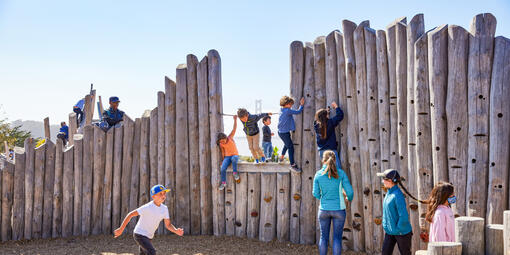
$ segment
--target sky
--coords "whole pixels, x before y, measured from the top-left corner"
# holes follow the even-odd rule
[[[185,63],[187,54],[195,54],[200,61],[210,48],[218,50],[222,59],[223,104],[225,113],[233,113],[241,106],[253,111],[256,99],[262,99],[263,110],[277,112],[279,99],[282,95],[289,94],[289,45],[293,40],[311,41],[336,29],[341,29],[341,21],[346,18],[357,23],[369,19],[372,28],[383,29],[398,17],[407,16],[409,21],[415,14],[424,13],[426,30],[442,24],[456,24],[468,29],[472,18],[477,14],[487,12],[494,14],[498,22],[496,34],[510,37],[510,0],[458,1],[298,1],[158,1],[50,1],[16,1],[0,0],[0,117],[16,120],[42,120],[48,116],[52,125],[67,119],[76,101],[88,93],[91,82],[105,103],[107,97],[114,95],[121,98],[120,108],[133,117],[140,117],[145,109],[151,109],[156,106],[157,92],[164,89],[164,76],[175,79],[175,69],[179,63]],[[230,131],[231,119],[225,121],[226,132]]]

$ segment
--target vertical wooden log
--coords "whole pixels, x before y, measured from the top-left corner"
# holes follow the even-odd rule
[[[259,240],[264,242],[268,242],[273,240],[276,236],[276,213],[277,215],[276,206],[276,181],[277,177],[275,173],[261,173],[261,199],[260,213],[259,236]]]
[[[157,161],[158,159],[157,174],[158,178],[157,183],[165,186],[165,132],[164,128],[165,114],[165,97],[164,92],[160,91],[158,93],[158,120],[157,127],[158,131],[157,148]],[[163,234],[165,230],[164,221],[161,221],[160,226],[158,232],[159,234]]]
[[[82,200],[82,235],[86,236],[90,235],[91,231],[91,219],[92,197],[93,171],[94,161],[94,129],[92,125],[88,125],[84,127],[83,146],[83,161],[82,184],[82,191],[83,195]]]
[[[63,190],[63,172],[64,162],[63,145],[61,139],[57,139],[55,147],[56,147],[55,164],[54,182],[53,193],[53,207],[52,230],[52,238],[60,237],[62,234],[62,220],[63,214],[62,210]]]
[[[235,227],[234,222],[235,224],[236,210],[236,196],[235,181],[233,177],[233,175],[229,174],[227,176],[227,186],[225,189],[225,214],[226,234],[227,236],[231,236],[235,234]]]
[[[433,175],[434,183],[441,181],[448,181],[448,175],[447,170],[448,168],[446,156],[447,148],[446,143],[447,139],[446,134],[446,112],[445,114],[448,61],[448,42],[447,25],[442,25],[428,33],[428,50],[429,88],[430,92],[432,145],[433,166]]]
[[[34,167],[35,165],[34,178],[34,203],[33,208],[32,231],[32,238],[38,239],[42,237],[43,211],[44,189],[44,181],[45,163],[46,145],[44,144],[35,149],[35,160]]]
[[[113,233],[112,230],[112,200],[113,178],[113,163],[114,149],[114,139],[116,128],[110,128],[106,133],[106,140],[105,163],[104,178],[103,182],[104,188],[102,210],[102,234],[109,234]]]
[[[295,41],[290,44],[290,84],[291,96],[297,100],[303,97],[304,65],[304,56],[303,43],[299,41]],[[290,221],[290,241],[293,243],[299,243],[300,235],[300,222],[301,190],[301,174],[291,173],[291,193],[294,199],[291,199],[290,208],[290,212],[291,216]],[[303,166],[304,164],[301,160],[301,153],[303,129],[303,115],[299,114],[294,116],[296,126],[296,130],[292,134],[295,152],[295,160],[299,166]],[[256,237],[258,233],[258,224],[257,227],[252,229],[251,235],[248,229],[248,237],[252,238]],[[258,222],[258,216],[251,215],[248,221],[250,223],[250,219],[255,218],[252,222]],[[257,187],[258,193],[257,194],[249,193],[249,198],[255,195],[260,196],[260,191]],[[258,178],[258,183],[260,186],[260,177],[253,175],[253,179]],[[252,213],[252,207],[248,207],[250,214]],[[249,187],[250,191],[253,191],[253,188]],[[260,204],[255,206],[258,208]],[[247,226],[250,230],[250,225]]]
[[[396,37],[395,41],[396,49],[396,74],[397,96],[398,128],[397,127],[399,148],[399,173],[406,181],[408,178],[408,156],[407,117],[407,28],[405,22],[398,22],[396,25],[395,35]]]
[[[102,114],[104,110],[101,96],[98,96],[98,112],[100,116],[101,114]],[[101,116],[99,117],[101,120]]]
[[[329,106],[333,102],[339,103],[339,97],[338,74],[337,67],[338,69],[337,58],[337,45],[336,38],[339,33],[338,31],[331,31],[326,38],[326,45],[325,43],[326,50],[325,59],[326,73],[325,77],[326,79],[325,84],[326,82],[326,106]],[[335,131],[338,142],[341,137],[340,126],[337,126]],[[330,111],[330,118],[334,117],[337,113],[334,111]],[[338,145],[337,152],[341,153],[340,147],[340,143]]]
[[[24,186],[25,158],[26,160],[25,151],[23,148],[15,147],[14,150],[15,155],[15,159],[14,184],[13,194],[12,217],[12,240],[20,240],[23,238],[24,226],[24,210],[25,206],[24,203],[25,199],[24,190]]]
[[[73,137],[75,136],[73,135],[77,133],[78,126],[77,128],[78,123],[77,122],[77,117],[75,112],[69,114],[69,122],[68,124],[69,128],[69,132],[68,136],[69,138],[68,145],[70,146],[74,144],[74,140]]]
[[[49,117],[47,117],[43,120],[44,124],[44,130],[45,138],[49,140],[51,137],[50,130]]]
[[[455,219],[455,241],[462,243],[462,248],[463,254],[483,254],[485,250],[484,241],[484,234],[472,234],[475,233],[484,233],[484,219],[477,217],[459,217]]]
[[[247,229],[246,230],[248,238],[258,238],[259,234],[260,210],[261,200],[260,202],[261,186],[261,173],[248,173],[248,180],[247,178],[248,186],[247,209],[248,209]]]
[[[121,214],[121,201],[122,193],[125,192],[129,193],[129,189],[121,190],[122,185],[121,182],[122,178],[123,164],[123,138],[124,130],[126,125],[121,126],[123,127],[115,128],[114,132],[113,165],[112,204],[112,229],[116,229],[121,224],[121,217],[125,216]],[[75,152],[77,149],[75,146]],[[75,161],[77,160],[75,156]]]
[[[363,228],[363,204],[362,181],[360,160],[358,126],[358,113],[356,78],[356,59],[354,47],[354,31],[356,28],[356,24],[347,20],[343,20],[342,23],[344,34],[343,38],[346,74],[346,90],[347,108],[350,111],[346,113],[346,118],[348,123],[347,130],[347,138],[349,165],[351,176],[351,183],[354,189],[354,193],[351,210],[353,235],[353,251],[363,251],[365,248],[365,238]]]
[[[15,165],[9,161],[5,161],[5,168],[1,171],[2,177],[2,200],[1,207],[2,205],[1,228],[1,238],[2,242],[10,240],[12,236],[12,229],[11,220],[13,205],[13,200],[14,178],[14,173]]]
[[[468,160],[472,163],[468,163],[466,197],[466,215],[470,216],[485,217],[487,190],[487,186],[489,151],[489,96],[493,53],[494,49],[494,36],[496,28],[496,18],[490,13],[476,15],[471,22],[469,41],[468,70],[468,126],[469,130],[468,135]]]
[[[76,236],[81,235],[82,231],[82,198],[83,194],[82,189],[83,157],[83,134],[77,134],[73,136],[74,156],[74,183],[73,187],[74,193],[73,226],[73,235]]]
[[[63,153],[64,155],[63,171],[62,178],[62,237],[70,237],[73,233],[73,194],[74,196],[73,188],[74,170],[73,172],[74,162],[74,149],[71,145],[71,147],[67,147]]]
[[[91,96],[90,94],[85,96],[84,108],[85,120],[85,126],[87,126],[91,124],[92,120],[93,112],[91,108],[93,103],[92,98],[92,94]]]
[[[176,130],[182,131],[176,137],[176,144],[179,145],[179,150],[176,149],[176,203],[176,220],[177,224],[184,228],[185,234],[190,234],[190,212],[189,175],[190,177],[188,156],[189,151],[188,140],[188,131],[187,100],[187,68],[186,64],[182,64],[177,67],[176,74],[176,97],[177,101],[176,108]]]
[[[510,210],[506,210],[503,214],[504,220],[503,219],[504,225],[503,241],[504,249],[504,255],[506,255],[510,254]]]
[[[151,112],[150,110],[146,110],[141,119],[140,130],[140,146],[139,153],[140,151],[139,160],[140,165],[139,168],[139,189],[138,206],[143,205],[150,201],[150,196],[149,192],[150,186],[150,162],[149,157],[150,135],[150,118]]]
[[[235,184],[235,215],[234,225],[235,227],[235,235],[239,237],[246,237],[246,233],[247,227],[246,229],[247,219],[247,209],[248,187],[248,181],[247,177],[248,177],[247,173],[240,173],[241,182]]]
[[[489,224],[499,224],[503,223],[503,216],[501,212],[508,208],[507,204],[508,200],[508,181],[510,165],[509,157],[510,155],[510,125],[510,39],[500,36],[495,38],[494,57],[490,94],[489,137],[490,137],[489,150],[489,177],[487,209],[487,214],[486,219]]]
[[[428,249],[427,247],[428,253],[426,254],[433,255],[461,255],[462,253],[462,244],[459,242],[432,242],[428,244]]]
[[[504,227],[502,224],[487,224],[485,230],[485,254],[504,254],[504,241],[503,237]]]
[[[431,129],[430,108],[428,78],[428,59],[427,34],[423,34],[416,42],[414,46],[414,84],[415,118],[416,146],[416,165],[417,173],[416,177],[417,183],[418,197],[423,198],[428,196],[433,187],[432,168],[432,162]],[[428,224],[425,219],[425,214],[427,209],[427,205],[418,203],[420,231],[416,231],[416,234],[427,231]],[[425,244],[421,244],[420,248],[424,248]]]
[[[132,165],[130,166],[131,170],[130,184],[129,191],[129,201],[128,211],[134,210],[138,207],[139,203],[139,199],[140,189],[139,191],[140,183],[140,166],[141,132],[141,127],[142,123],[141,118],[136,118],[133,125],[132,153]],[[128,226],[128,231],[132,232],[135,226],[135,222],[131,222]]]
[[[278,173],[276,177],[277,193],[277,206],[276,213],[277,211],[276,231],[278,240],[283,241],[288,241],[290,236],[291,229],[290,228],[290,206],[289,208],[290,203],[289,198],[290,200],[290,174],[286,173]]]
[[[218,190],[216,185],[220,184],[220,176],[219,176],[221,160],[221,153],[218,146],[216,144],[216,139],[218,132],[223,132],[223,121],[221,115],[222,111],[221,60],[217,50],[210,50],[208,53],[208,84],[209,88],[210,134],[211,157],[212,175],[211,180],[213,188],[212,187],[213,210],[213,231],[215,236],[219,236],[225,234],[224,202],[224,192]]]
[[[158,164],[158,157],[157,159],[158,154],[157,150],[158,142],[158,111],[157,107],[150,111],[150,118],[149,131],[148,129],[149,135],[149,189],[156,185],[158,180],[157,172]]]
[[[190,233],[194,235],[200,235],[200,182],[199,149],[199,133],[198,104],[197,89],[198,91],[197,78],[197,70],[198,60],[196,56],[189,54],[187,57],[187,106],[188,136],[188,148],[189,152],[188,156],[189,162],[189,180],[190,212],[191,210],[190,218],[191,226]]]
[[[448,160],[448,167],[449,181],[455,186],[455,194],[460,202],[452,205],[455,215],[466,215],[466,205],[464,202],[466,198],[466,194],[468,143],[468,122],[467,75],[468,53],[468,32],[460,26],[450,25],[448,29],[448,81],[446,107],[447,129],[448,142],[447,144],[448,150],[447,154]]]
[[[135,164],[133,162],[135,157],[139,157],[139,153],[137,154],[134,153],[134,147],[133,143],[135,135],[135,123],[132,119],[125,115],[123,129],[124,127],[122,146],[122,165],[121,188],[121,200],[120,217],[121,221],[129,212],[130,208],[130,201],[131,193],[139,191],[137,190],[133,192],[131,182],[132,178],[132,169]],[[120,226],[120,222],[119,224],[114,226]],[[138,162],[136,167],[139,167]]]
[[[170,191],[165,202],[169,210],[170,217],[173,221],[175,218],[175,171],[176,173],[175,164],[175,154],[176,146],[175,139],[176,135],[175,124],[175,116],[176,103],[175,92],[176,86],[175,82],[165,76],[165,149],[165,187],[170,187]],[[212,218],[212,212],[210,217]]]
[[[306,43],[305,50],[304,71],[305,73],[303,93],[305,100],[303,115],[303,124],[302,145],[301,149],[302,153],[302,169],[301,178],[302,184],[300,216],[300,243],[305,244],[311,244],[315,243],[315,199],[312,195],[313,177],[316,169],[315,162],[315,142],[313,130],[313,121],[315,109],[314,70],[314,51],[312,43]],[[261,200],[261,221],[260,225],[262,229],[265,224],[262,217],[262,207],[266,202]],[[259,229],[259,236],[263,235],[261,229]],[[262,198],[265,198],[265,193],[262,193]],[[266,192],[266,189],[262,188],[262,192]]]
[[[207,71],[208,60],[205,56],[200,62],[197,68],[197,89],[198,111],[198,116],[200,123],[198,126],[198,130],[199,140],[198,139],[200,184],[201,230],[201,235],[213,235],[212,199],[212,189],[217,188],[211,185],[211,150],[210,143],[211,139],[209,121],[209,92],[207,80]]]
[[[56,155],[56,146],[49,140],[45,142],[46,146],[45,164],[44,181],[44,190],[43,213],[42,238],[44,239],[52,237],[52,228],[53,206],[53,201],[55,173]]]
[[[35,144],[32,138],[27,138],[24,143],[25,153],[25,163],[24,186],[25,199],[24,203],[25,207],[24,214],[24,239],[31,240],[32,232],[32,227],[33,205],[34,189],[35,153]],[[46,122],[46,117],[45,122]]]
[[[90,118],[92,121],[94,113],[95,109],[96,101],[96,91],[97,90],[93,89],[90,94],[91,95],[90,100],[91,100],[90,107]]]
[[[102,229],[102,214],[104,186],[105,163],[106,145],[106,135],[104,131],[98,127],[94,125],[94,150],[93,154],[94,158],[93,169],[92,209],[91,218],[91,226],[93,235],[100,234]]]

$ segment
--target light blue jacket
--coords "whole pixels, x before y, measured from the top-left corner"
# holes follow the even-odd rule
[[[303,106],[301,105],[298,110],[294,110],[290,108],[281,108],[278,125],[278,132],[281,133],[287,133],[295,130],[295,122],[293,116],[295,114],[300,114],[303,110]]]
[[[390,235],[405,235],[411,232],[412,228],[409,219],[409,217],[406,206],[405,198],[402,192],[399,187],[396,185],[389,189],[383,201],[383,220],[382,224],[385,232]]]
[[[344,210],[346,207],[342,190],[345,191],[348,200],[352,202],[353,196],[353,190],[349,180],[347,176],[343,170],[339,168],[337,169],[338,173],[338,178],[329,178],[327,172],[325,171],[326,167],[324,164],[320,170],[316,172],[314,179],[313,186],[313,196],[320,200],[320,209],[330,211],[340,210]]]

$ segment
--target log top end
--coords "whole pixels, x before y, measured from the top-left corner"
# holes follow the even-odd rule
[[[142,118],[149,118],[151,114],[151,110],[145,110],[142,116]]]
[[[14,147],[14,153],[17,154],[23,154],[25,153],[25,149],[20,147]]]
[[[176,69],[186,69],[187,67],[188,66],[184,63],[180,64],[179,64]]]
[[[490,224],[486,225],[486,228],[488,229],[503,230],[504,230],[504,225],[502,224]]]
[[[314,41],[314,44],[324,44],[326,39],[325,40],[325,36],[321,36],[317,37]]]
[[[455,219],[456,222],[461,221],[466,222],[470,221],[471,222],[478,221],[482,221],[483,223],[484,219],[485,218],[477,217],[462,216]]]

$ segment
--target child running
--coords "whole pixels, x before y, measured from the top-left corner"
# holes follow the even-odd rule
[[[278,127],[278,133],[284,144],[280,161],[283,161],[285,155],[288,149],[289,154],[289,158],[291,166],[291,170],[297,172],[301,172],[298,166],[294,160],[294,145],[291,136],[291,131],[295,131],[295,122],[293,116],[295,114],[300,114],[303,110],[303,106],[305,101],[302,97],[300,101],[300,106],[298,110],[291,109],[294,103],[294,98],[287,96],[283,96],[280,100],[281,111],[280,113]]]
[[[323,154],[325,150],[330,150],[334,152],[336,157],[336,163],[339,169],[341,167],[340,158],[337,150],[338,146],[335,130],[344,116],[343,112],[339,106],[335,102],[331,102],[331,107],[335,110],[335,114],[333,118],[329,118],[329,111],[326,109],[321,109],[316,112],[315,116],[314,127],[316,135],[317,146],[319,151],[320,158],[323,158]]]
[[[228,166],[232,164],[234,179],[237,181],[241,179],[237,171],[237,165],[239,158],[238,151],[235,143],[233,139],[236,131],[237,125],[237,116],[233,116],[234,121],[233,128],[230,134],[227,136],[223,133],[219,133],[217,137],[217,143],[221,150],[222,156],[223,158],[221,166],[221,182],[219,186],[219,190],[223,190],[226,186],[226,174]]]
[[[431,223],[430,226],[429,242],[455,242],[455,220],[453,212],[450,206],[457,201],[454,192],[454,187],[451,183],[439,182],[433,189],[427,201],[428,205],[426,216],[426,220]]]
[[[162,185],[156,185],[151,188],[150,193],[153,200],[150,202],[129,213],[125,218],[119,228],[114,231],[114,237],[116,238],[122,234],[127,224],[128,224],[132,217],[139,216],[140,217],[135,227],[133,236],[135,241],[139,246],[139,250],[140,254],[151,255],[155,255],[156,251],[151,242],[155,232],[158,227],[161,220],[164,220],[165,226],[168,230],[180,236],[183,236],[183,228],[175,228],[171,223],[167,206],[163,204],[166,197],[166,192],[170,191]]]
[[[238,108],[237,115],[243,124],[243,130],[246,134],[249,147],[256,164],[260,163],[265,162],[265,157],[263,152],[260,147],[260,131],[258,125],[259,120],[266,116],[270,116],[272,113],[264,113],[252,115],[247,110],[243,108]]]
[[[271,117],[269,116],[265,116],[262,120],[264,125],[262,129],[263,133],[262,147],[266,160],[267,163],[269,159],[271,159],[273,153],[273,149],[271,139],[273,135],[274,137],[274,133],[272,133],[270,128],[269,126],[271,123]]]

